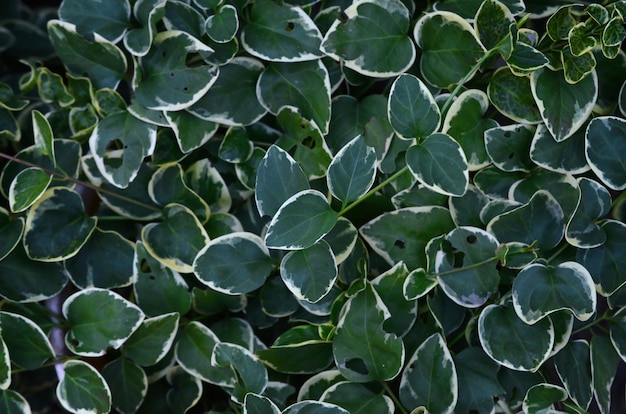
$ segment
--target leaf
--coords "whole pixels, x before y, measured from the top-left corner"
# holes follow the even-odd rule
[[[402,74],[395,80],[390,89],[387,110],[387,115],[392,126],[398,135],[404,138],[421,138],[426,137],[435,132],[438,128],[441,121],[441,114],[433,96],[424,83],[418,78],[409,74]]]
[[[31,413],[31,408],[27,400],[20,394],[15,391],[7,389],[8,390],[0,390],[0,406],[6,414],[27,414]]]
[[[594,181],[584,177],[578,178],[578,183],[580,190],[580,198],[575,211],[567,225],[565,236],[569,244],[581,248],[590,248],[597,247],[606,241],[606,234],[596,222],[597,221],[608,214],[612,203],[611,196],[606,188]]]
[[[596,60],[592,51],[588,51],[581,55],[577,56],[572,55],[571,50],[566,47],[561,53],[561,59],[563,66],[564,76],[566,81],[571,84],[574,84],[579,82],[593,72],[597,64]]]
[[[558,245],[564,234],[564,214],[559,204],[553,196],[544,190],[539,190],[532,197],[528,203],[498,216],[491,220],[487,226],[487,231],[495,235],[500,242],[520,242],[529,245],[536,243],[537,248],[548,251]]]
[[[58,400],[65,410],[75,414],[84,413],[105,413],[110,411],[111,407],[111,392],[109,387],[99,372],[88,363],[80,360],[71,360],[63,363],[64,376],[58,384],[56,390],[56,395]]]
[[[342,408],[334,404],[316,401],[308,401],[301,401],[291,405],[284,410],[283,410],[282,414],[306,414],[310,413],[319,414],[348,414],[349,412]]]
[[[166,397],[167,405],[172,412],[178,412],[185,413],[198,402],[202,395],[203,387],[200,379],[195,376],[191,375],[180,367],[176,366],[168,370],[166,378],[171,387],[167,392]]]
[[[357,136],[347,144],[336,154],[328,168],[327,175],[328,188],[335,197],[342,201],[344,206],[359,199],[366,194],[371,187],[376,177],[376,156],[374,148],[366,144],[365,139],[361,136]]]
[[[224,342],[216,343],[212,356],[212,364],[221,367],[225,367],[233,371],[233,377],[237,378],[233,388],[227,390],[236,401],[243,403],[245,395],[249,392],[260,394],[265,390],[268,382],[268,374],[266,368],[256,356],[246,349],[238,345]]]
[[[441,131],[442,132],[452,137],[460,146],[467,159],[468,169],[475,170],[484,167],[489,163],[489,158],[485,149],[484,134],[490,129],[498,126],[498,123],[494,120],[485,116],[489,106],[488,97],[484,92],[474,89],[470,89],[460,94],[450,107],[446,115]]]
[[[44,194],[52,180],[52,176],[39,168],[33,167],[29,167],[19,172],[12,181],[9,190],[9,203],[12,213],[18,213],[24,211],[30,207]]]
[[[124,111],[115,113],[105,118],[97,125],[89,139],[89,146],[100,174],[109,182],[119,188],[126,188],[136,177],[146,156],[151,155],[156,145],[156,134],[157,128],[134,117],[129,113]],[[121,143],[121,159],[111,158],[109,150],[111,143]]]
[[[239,20],[237,14],[237,9],[233,6],[229,4],[225,4],[217,10],[217,12],[213,15],[208,17],[205,24],[205,31],[212,40],[219,43],[225,43],[231,41],[235,36],[239,28]]]
[[[450,85],[457,83],[466,76],[472,76],[475,64],[485,55],[486,51],[475,35],[473,29],[468,22],[456,14],[444,11],[426,14],[417,21],[413,34],[418,46],[422,52],[420,63],[420,71],[428,83],[441,88],[446,88]]]
[[[445,342],[440,334],[436,333],[430,336],[421,344],[408,362],[400,383],[400,399],[405,407],[412,409],[422,406],[429,412],[444,413],[450,413],[454,412],[458,397],[458,379],[454,362]]]
[[[527,392],[522,405],[524,413],[536,413],[538,414],[554,412],[554,404],[565,400],[567,396],[565,389],[555,385],[547,383],[541,383],[530,388]]]
[[[485,131],[484,136],[485,147],[490,159],[500,170],[509,172],[516,171],[529,172],[534,166],[528,154],[530,149],[534,131],[531,127],[523,124],[514,124],[501,127],[496,127]]]
[[[163,208],[163,221],[156,223],[150,223],[144,226],[141,232],[141,237],[147,251],[159,261],[175,271],[189,273],[193,272],[193,263],[199,251],[209,242],[209,238],[201,224],[191,210],[181,204],[169,204]]]
[[[135,96],[138,103],[149,109],[175,111],[185,109],[199,100],[209,89],[217,78],[218,70],[214,67],[205,65],[193,68],[188,67],[185,60],[188,53],[197,52],[209,52],[213,50],[185,32],[173,31],[166,31],[157,35],[150,51],[144,56],[139,58],[139,68],[141,81],[135,89]]]
[[[281,410],[268,398],[264,396],[252,393],[248,393],[244,398],[243,409],[243,414],[281,414]]]
[[[7,390],[11,384],[12,378],[12,373],[10,357],[8,348],[5,342],[1,336],[0,338],[0,391]]]
[[[0,208],[0,262],[8,255],[9,255],[21,240],[25,224],[24,218],[11,216],[8,211],[1,207]]]
[[[592,399],[592,385],[589,342],[582,340],[570,341],[559,353],[557,353],[553,358],[557,374],[564,385],[571,399],[580,407],[584,410],[588,409]]]
[[[205,120],[229,126],[243,126],[252,124],[260,120],[266,114],[267,109],[261,105],[257,97],[256,88],[257,82],[264,68],[263,64],[256,59],[245,57],[236,57],[221,67],[217,78],[206,94],[186,110]],[[225,4],[224,8],[230,6]]]
[[[337,213],[332,210],[323,194],[316,190],[304,190],[295,194],[285,201],[270,222],[265,238],[266,247],[277,249],[297,250],[309,247],[316,243],[333,228],[337,221],[338,217]]]
[[[611,387],[615,378],[616,373],[619,360],[619,357],[608,338],[595,335],[592,339],[590,347],[593,393],[598,404],[599,412],[603,414],[608,414],[611,406]]]
[[[355,413],[363,411],[381,413],[379,414],[387,413],[392,414],[395,409],[393,401],[386,395],[374,392],[364,385],[356,383],[345,381],[333,385],[327,389],[321,397],[321,401],[335,404],[347,410],[348,412]]]
[[[354,382],[367,382],[375,380],[387,381],[393,379],[400,373],[404,360],[404,346],[402,340],[395,335],[387,333],[383,328],[384,321],[390,317],[389,312],[371,285],[366,283],[365,288],[348,300],[345,305],[333,339],[333,351],[335,362],[344,377]]]
[[[378,78],[386,78],[403,73],[411,66],[415,58],[415,48],[407,33],[409,29],[410,19],[409,11],[401,1],[395,0],[360,0],[344,10],[345,20],[335,20],[325,35],[322,48],[325,54],[336,60],[342,60],[345,67],[367,76]]]
[[[282,260],[280,266],[280,274],[283,281],[287,287],[298,300],[305,300],[312,303],[316,303],[326,295],[332,287],[337,277],[337,267],[332,250],[326,241],[321,240],[311,246],[301,250],[290,251]]]
[[[511,38],[513,34],[509,28],[516,23],[513,13],[508,9],[506,5],[496,0],[490,0],[482,3],[475,16],[475,30],[481,42],[486,49],[492,49],[498,46],[501,52],[505,56],[511,52],[510,48],[516,39]],[[507,46],[502,45],[505,40],[509,40],[504,44]]]
[[[288,63],[270,63],[260,75],[257,85],[257,96],[262,105],[269,110],[272,114],[277,115],[284,106],[295,106],[304,118],[310,120],[320,129],[323,134],[327,133],[330,119],[330,82],[328,72],[319,59],[315,61]]]
[[[406,162],[412,174],[425,186],[439,193],[450,196],[462,196],[467,190],[469,179],[468,163],[462,148],[451,136],[443,133],[436,133],[431,135],[419,144],[410,147],[406,154]]]
[[[47,261],[58,261],[69,258],[75,255],[87,240],[95,228],[97,221],[96,217],[88,217],[80,195],[75,191],[62,187],[54,187],[47,190],[28,212],[26,220],[24,238],[24,247],[29,257],[34,260]]]
[[[354,225],[349,220],[344,217],[340,217],[333,228],[323,239],[325,241],[330,245],[334,255],[336,264],[338,265],[345,261],[353,250],[356,244],[358,237],[358,231]]]
[[[193,271],[199,281],[217,291],[233,295],[250,292],[262,286],[274,267],[268,251],[262,239],[254,234],[245,232],[236,232],[213,239],[199,251],[193,265]]]
[[[230,163],[234,163],[236,164],[246,162],[252,155],[254,148],[254,144],[251,142],[247,132],[244,128],[238,127],[230,127],[227,131],[220,145],[218,154],[219,158]]]
[[[579,174],[588,171],[590,168],[585,157],[585,136],[586,128],[581,128],[566,140],[559,142],[555,141],[551,134],[542,123],[536,130],[530,148],[530,157],[533,162],[545,169],[564,174]]]
[[[428,242],[433,238],[451,231],[455,226],[448,210],[442,207],[434,206],[426,206],[424,207],[409,207],[385,213],[370,221],[360,228],[361,235],[374,251],[380,255],[391,265],[403,261],[409,270],[426,267],[426,257],[424,250]]]
[[[473,19],[480,7],[483,1],[479,0],[449,0],[442,3],[436,3],[433,5],[435,10],[440,11],[448,11],[453,12],[467,19]],[[524,2],[519,0],[502,0],[501,3],[507,7],[514,15],[518,15],[526,10]]]
[[[385,321],[384,328],[389,332],[395,334],[399,337],[403,337],[409,332],[416,320],[417,316],[417,301],[409,299],[402,300],[404,285],[409,273],[404,263],[400,262],[385,272],[373,279],[371,283],[390,313],[390,318]]]
[[[570,84],[565,81],[562,73],[545,69],[541,69],[531,73],[531,90],[542,117],[548,129],[556,141],[560,142],[568,138],[580,128],[590,115],[597,98],[598,88],[597,76],[594,72],[589,76],[575,84]]]
[[[124,357],[132,360],[139,365],[146,367],[157,364],[170,350],[178,330],[180,316],[177,312],[173,312],[149,318],[144,319],[141,324],[126,341],[122,348],[122,354]]]
[[[94,34],[92,43],[78,33],[75,25],[54,19],[48,21],[47,26],[49,38],[58,55],[71,73],[77,76],[89,77],[93,83],[96,89],[107,88],[115,89],[127,70],[127,61],[122,51],[113,43],[106,40],[99,35]]]
[[[48,156],[52,161],[53,165],[56,165],[55,155],[53,142],[54,138],[52,129],[49,122],[43,114],[36,110],[31,111],[32,117],[32,123],[35,146],[42,154]]]
[[[585,155],[593,172],[598,176],[603,183],[613,190],[622,190],[626,188],[626,169],[618,155],[623,149],[626,144],[626,123],[623,119],[611,116],[594,118],[589,124],[585,136]]]
[[[403,285],[403,294],[406,300],[410,300],[419,299],[427,294],[438,285],[438,281],[428,275],[428,273],[422,268],[418,268],[409,273]]]
[[[148,379],[143,369],[130,360],[123,358],[118,358],[108,363],[102,370],[102,375],[108,384],[111,392],[113,408],[122,413],[135,413],[142,403],[147,393],[148,387]]]
[[[208,159],[201,159],[194,163],[185,170],[183,179],[190,189],[193,191],[209,205],[209,209],[212,213],[208,220],[215,218],[215,214],[226,214],[230,209],[232,205],[232,198],[224,179]],[[208,231],[209,227],[204,226]],[[208,221],[205,225],[209,224]]]
[[[550,313],[565,309],[572,313],[578,320],[587,321],[596,311],[596,297],[594,284],[590,274],[583,266],[575,262],[563,262],[556,266],[546,266],[542,264],[532,264],[522,269],[515,279],[513,285],[513,305],[518,316],[525,322],[529,324],[535,323]]]
[[[263,60],[277,62],[295,62],[316,60],[322,56],[320,49],[322,38],[320,31],[309,16],[299,7],[285,7],[268,0],[263,0],[255,3],[250,10],[250,20],[243,29],[241,35],[241,44],[247,52]]]
[[[89,38],[97,34],[109,41],[116,44],[124,35],[130,23],[130,6],[128,0],[118,0],[99,6],[93,3],[74,0],[67,0],[62,2],[58,10],[59,16],[62,21],[74,24],[78,33],[87,38]],[[102,20],[102,16],[108,17]]]
[[[258,167],[256,178],[255,187],[255,199],[258,212],[262,216],[274,216],[282,204],[292,196],[301,191],[309,189],[309,183],[307,178],[301,168],[291,155],[276,145],[271,145]]]
[[[531,91],[530,80],[528,77],[514,75],[509,68],[503,67],[498,69],[491,77],[487,90],[489,100],[498,110],[502,114],[516,122],[533,124],[541,122],[542,118]]]
[[[18,314],[2,311],[0,314],[0,327],[2,334],[2,339],[5,345],[8,350],[11,361],[18,366],[26,370],[33,370],[39,368],[47,361],[55,356],[55,352],[47,336],[35,322],[28,318]]]
[[[478,321],[478,330],[480,342],[487,355],[499,364],[512,370],[536,372],[548,358],[553,347],[555,335],[551,318],[545,318],[532,325],[528,325],[518,317],[510,304],[504,305],[492,305],[483,308]]]
[[[624,246],[626,234],[626,226],[621,222],[609,220],[601,224],[600,228],[606,235],[606,241],[601,245],[597,247],[588,249],[579,249],[577,252],[576,260],[584,266],[590,273],[595,283],[595,287],[599,294],[603,296],[610,296],[626,283],[626,279],[619,269],[626,265],[626,251]]]
[[[163,18],[165,12],[166,0],[138,0],[133,7],[133,13],[136,20],[139,24],[135,27],[129,29],[124,37],[124,45],[129,52],[135,56],[145,56],[148,52],[154,40],[157,22]]]
[[[181,151],[186,154],[206,144],[211,137],[217,132],[218,125],[210,121],[202,119],[197,116],[186,111],[176,111],[174,112],[164,112],[164,115],[175,134],[178,145]]]
[[[499,365],[489,358],[480,347],[469,347],[464,349],[454,356],[454,362],[458,378],[458,400],[455,409],[458,412],[469,412],[472,410],[479,412],[491,412],[495,406],[494,397],[505,394],[504,390],[498,379]]]

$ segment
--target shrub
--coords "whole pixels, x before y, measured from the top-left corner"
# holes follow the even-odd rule
[[[1,82],[0,86],[1,206],[0,211],[0,406],[3,413],[25,413],[57,406],[71,412],[196,412],[275,413],[394,413],[589,412],[611,411],[611,389],[620,361],[626,359],[626,231],[623,190],[626,186],[626,55],[622,50],[626,2],[561,5],[563,1],[509,0],[414,2],[406,0],[253,0],[107,0],[64,0],[57,9],[29,9],[16,0],[0,4]]]

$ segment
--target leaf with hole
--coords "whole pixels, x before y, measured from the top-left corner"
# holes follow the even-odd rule
[[[484,135],[485,147],[490,159],[500,170],[508,172],[517,171],[527,172],[534,167],[532,162],[528,155],[533,137],[534,131],[531,127],[523,124],[514,124],[505,126],[493,128],[485,131]]]

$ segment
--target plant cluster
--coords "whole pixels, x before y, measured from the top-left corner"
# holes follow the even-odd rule
[[[26,413],[60,407],[74,413],[138,412],[279,413],[483,413],[612,412],[624,402],[610,399],[616,373],[626,354],[626,196],[626,55],[624,51],[626,1],[569,3],[558,0],[459,0],[423,2],[400,0],[63,0],[58,9],[28,9],[18,0],[0,3],[0,194],[0,412]]]

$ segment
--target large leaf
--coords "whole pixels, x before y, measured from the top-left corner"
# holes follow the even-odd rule
[[[10,414],[29,414],[32,412],[29,404],[27,400],[21,395],[15,391],[8,389],[6,390],[0,390],[0,405],[5,413]]]
[[[415,48],[408,35],[410,20],[409,12],[405,5],[399,0],[359,0],[344,10],[345,20],[335,20],[327,32],[322,45],[322,50],[328,55],[337,60],[342,60],[345,66],[367,76],[384,78],[393,76],[404,72],[411,66],[415,58]]]
[[[586,157],[592,170],[600,179],[605,185],[614,190],[622,190],[626,188],[626,168],[620,155],[626,148],[626,122],[621,118],[610,116],[594,118],[589,124],[585,136],[585,151]]]
[[[75,191],[62,187],[55,187],[47,190],[44,194],[33,206],[28,213],[25,226],[24,243],[25,250],[31,259],[43,261],[57,261],[74,256],[87,240],[95,228],[97,221],[96,217],[88,217],[80,195]]]
[[[171,387],[167,392],[166,397],[167,405],[171,412],[178,412],[185,413],[199,401],[202,394],[203,388],[201,380],[196,376],[190,374],[180,367],[176,366],[168,370],[166,378]]]
[[[333,350],[335,362],[344,377],[355,382],[367,382],[377,380],[387,381],[396,377],[402,368],[405,355],[404,345],[401,339],[392,334],[386,332],[383,327],[384,321],[390,317],[389,312],[372,286],[367,282],[364,289],[348,300],[345,305],[333,339]]]
[[[76,354],[86,356],[96,356],[103,355],[109,347],[116,349],[120,347],[140,325],[144,318],[144,313],[134,304],[128,301],[113,291],[96,288],[88,288],[75,293],[68,298],[63,304],[63,314],[70,324],[71,328],[67,333],[65,339],[66,345]]]
[[[390,90],[387,112],[389,120],[393,128],[399,136],[406,138],[424,138],[436,131],[439,126],[441,119],[440,110],[436,103],[434,98],[429,90],[423,82],[418,78],[409,74],[403,74],[394,81]]]
[[[473,29],[468,22],[456,14],[448,12],[436,12],[426,14],[417,21],[414,30],[414,37],[422,52],[420,63],[420,70],[426,81],[435,86],[445,88],[457,83],[467,75],[472,75],[471,71],[476,63],[485,55],[486,51],[476,36]]]
[[[44,364],[49,359],[55,357],[55,352],[47,336],[35,322],[21,315],[2,311],[0,314],[0,327],[2,334],[2,339],[9,351],[9,355],[12,362],[23,369],[30,370],[38,368]]]
[[[376,156],[374,148],[366,144],[365,139],[361,136],[357,136],[347,144],[336,154],[328,168],[327,177],[328,187],[332,194],[346,205],[361,198],[371,187],[375,179],[376,173]]]
[[[87,413],[106,413],[110,411],[111,407],[111,392],[109,387],[103,377],[96,369],[86,362],[79,360],[70,360],[63,364],[64,377],[58,384],[56,390],[56,395],[63,408],[72,413],[78,414]]]
[[[596,72],[575,84],[567,83],[561,72],[555,72],[548,69],[540,69],[531,73],[531,89],[542,118],[556,141],[562,141],[568,138],[582,126],[591,113],[597,99],[598,87],[598,80]]]
[[[197,278],[212,289],[232,295],[250,292],[262,286],[274,267],[268,251],[262,239],[254,234],[245,232],[237,232],[221,236],[210,241],[198,254],[193,265],[193,271]]]
[[[283,6],[269,0],[262,0],[254,3],[250,11],[249,20],[241,33],[241,43],[245,50],[252,55],[267,61],[284,62],[295,62],[309,60],[315,60],[322,56],[320,49],[322,38],[320,31],[309,16],[299,7],[293,7]]]
[[[487,92],[490,102],[504,115],[517,122],[530,123],[534,124],[542,121],[541,115],[535,103],[531,90],[529,78],[524,76],[517,76],[511,73],[510,69],[504,67],[498,69],[492,76],[488,85]]]
[[[269,248],[293,250],[303,249],[311,246],[317,242],[330,231],[338,220],[338,215],[329,205],[325,196],[317,190],[304,190],[295,194],[286,200],[276,213],[269,225],[265,238],[265,242]]]
[[[555,141],[553,137],[543,123],[537,126],[531,145],[529,154],[532,161],[543,168],[560,173],[575,174],[581,174],[591,169],[585,157],[585,138],[586,128],[581,128],[566,140],[559,142]]]
[[[58,12],[60,18],[64,21],[74,24],[78,33],[88,38],[92,36],[96,33],[111,42],[116,43],[123,37],[130,23],[130,6],[128,0],[116,0],[102,4],[77,0],[66,0],[61,3]],[[102,16],[108,16],[104,20]]]

